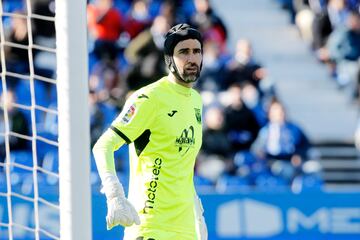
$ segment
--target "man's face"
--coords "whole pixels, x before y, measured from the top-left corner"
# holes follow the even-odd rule
[[[200,75],[200,67],[202,60],[201,45],[199,41],[194,39],[186,39],[188,40],[181,41],[175,46],[173,56],[174,62],[176,66],[181,77],[187,82],[195,82]]]
[[[269,111],[269,120],[274,123],[283,124],[285,121],[285,111],[283,106],[278,103],[274,103],[270,106]]]

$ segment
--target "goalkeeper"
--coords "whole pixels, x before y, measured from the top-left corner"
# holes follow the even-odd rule
[[[202,37],[200,33],[186,24],[178,24],[170,29],[166,35],[164,45],[165,61],[170,71],[168,75],[149,85],[135,92],[127,101],[122,111],[109,128],[98,140],[93,149],[98,170],[103,186],[102,191],[107,197],[107,213],[106,220],[108,230],[118,225],[125,226],[124,240],[169,240],[182,240],[207,239],[207,231],[201,203],[195,191],[193,180],[195,159],[201,146],[202,138],[202,122],[201,118],[202,106],[201,96],[192,87],[194,83],[199,77],[202,65]],[[113,153],[125,143],[129,144],[130,158],[130,174],[128,199],[126,199],[122,185],[116,176]]]

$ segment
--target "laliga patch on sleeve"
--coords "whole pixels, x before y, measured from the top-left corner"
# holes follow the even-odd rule
[[[136,108],[135,105],[136,104],[132,104],[128,109],[124,116],[122,118],[121,122],[124,124],[126,124],[130,122],[133,117],[135,113]]]

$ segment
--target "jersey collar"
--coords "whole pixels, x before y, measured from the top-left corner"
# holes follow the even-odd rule
[[[189,88],[181,85],[177,83],[175,83],[171,81],[167,78],[166,79],[167,84],[168,82],[169,87],[175,91],[180,94],[188,97],[191,96],[191,92],[192,88]]]

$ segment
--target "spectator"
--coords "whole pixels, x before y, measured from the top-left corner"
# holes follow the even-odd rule
[[[221,18],[217,16],[212,7],[209,0],[194,0],[196,11],[194,15],[190,18],[190,24],[194,26],[200,30],[203,34],[204,41],[210,39],[214,41],[217,41],[220,45],[221,52],[224,52],[226,48],[226,43],[228,35],[226,27]]]
[[[296,174],[296,170],[300,169],[301,165],[306,159],[310,144],[306,136],[300,128],[295,124],[287,120],[285,110],[282,104],[275,99],[270,105],[268,115],[269,119],[269,123],[262,128],[256,141],[253,146],[256,153],[260,158],[266,159],[271,161],[271,168],[274,173],[279,174],[287,180],[291,181]]]
[[[360,118],[358,118],[357,123],[357,125],[355,131],[354,138],[355,146],[359,152],[360,150]]]
[[[5,54],[6,58],[5,59],[6,67],[7,71],[21,74],[25,74],[30,72],[29,65],[29,61],[28,50],[13,46],[5,45]],[[11,23],[11,29],[8,36],[6,38],[7,41],[24,46],[24,47],[28,45],[28,36],[27,21],[25,17],[13,17]],[[18,83],[18,79],[14,77],[8,76],[7,81],[8,87],[13,88]],[[22,14],[24,13],[18,12],[16,14]]]
[[[258,134],[260,127],[254,115],[250,109],[245,105],[241,98],[242,94],[242,90],[239,84],[233,84],[228,90],[228,96],[230,100],[230,105],[226,107],[224,112],[225,118],[225,129],[231,144],[232,150],[233,155],[234,154],[240,151],[249,151],[252,144],[256,138]]]
[[[113,0],[95,0],[94,3],[88,5],[87,11],[88,15],[88,26],[90,35],[94,40],[94,45],[93,52],[98,59],[110,59],[114,60],[117,56],[119,50],[116,42],[123,31],[123,18],[120,13],[117,9],[113,7]]]
[[[0,116],[0,127],[1,131],[0,144],[0,161],[3,162],[6,156],[6,139],[4,136],[8,124],[10,133],[8,137],[9,147],[11,151],[16,150],[26,150],[28,146],[27,143],[28,143],[26,139],[14,135],[13,133],[29,136],[29,132],[28,123],[24,114],[12,105],[15,101],[15,96],[13,91],[8,90],[6,94],[4,92],[1,96],[1,107],[2,113]],[[5,122],[5,110],[6,108],[9,123]]]
[[[227,68],[228,73],[225,82],[226,86],[230,86],[234,83],[241,83],[245,81],[250,81],[258,89],[260,89],[259,86],[261,80],[265,78],[266,72],[264,68],[255,60],[252,47],[250,41],[245,39],[239,39],[236,46],[236,51],[235,55],[232,60],[228,63]]]
[[[327,6],[322,0],[310,0],[309,5],[311,9],[314,14],[314,19],[312,23],[312,29],[311,27],[312,37],[312,47],[315,51],[323,47],[326,43],[328,37],[332,31],[333,29],[329,17]]]
[[[163,49],[164,35],[169,30],[170,26],[166,18],[160,15],[156,17],[150,29],[144,31],[131,41],[125,52],[125,56],[131,65],[127,77],[127,84],[130,90],[135,90],[140,88],[155,81],[165,74],[167,73],[166,67],[164,61]]]
[[[178,13],[178,1],[177,1],[166,0],[162,2],[160,7],[159,16],[161,16],[165,17],[169,25],[174,25],[172,24],[179,22],[183,22],[181,21],[177,21]]]
[[[31,18],[32,22],[32,32],[33,44],[54,49],[56,49],[56,40],[55,21],[47,21],[42,19],[36,18]],[[38,49],[32,49],[34,65],[34,73],[37,75],[50,78],[54,78],[54,74],[56,67],[56,55],[47,51],[43,51]],[[31,10],[33,14],[50,17],[55,17],[55,0],[35,0],[31,2],[32,6]]]
[[[326,48],[320,49],[319,54],[320,58],[324,61],[330,61],[334,63],[336,67],[337,76],[336,80],[340,87],[343,87],[347,85],[351,87],[351,92],[353,97],[355,94],[355,88],[357,81],[357,74],[359,66],[358,62],[360,55],[360,18],[359,14],[355,12],[351,12],[348,17],[345,27],[338,27],[330,36]]]
[[[359,63],[359,65],[357,73],[357,79],[355,96],[357,101],[358,106],[360,107],[360,61],[358,61]]]
[[[245,104],[254,114],[260,126],[262,127],[266,124],[268,120],[267,118],[266,105],[267,103],[260,97],[260,93],[259,92],[254,85],[249,82],[244,82],[242,85],[242,99]]]
[[[190,22],[190,19],[193,14],[195,10],[194,7],[193,0],[164,0],[161,2],[160,9],[158,16],[159,15],[165,16],[170,25],[183,22]]]
[[[32,19],[34,24],[36,40],[40,37],[47,38],[54,38],[55,36],[55,25],[53,21],[45,21],[40,19],[34,18]],[[55,17],[55,0],[35,0],[31,1],[33,4],[33,13],[36,14],[44,16]]]
[[[351,11],[356,11],[360,12],[360,1],[358,0],[348,0],[346,1],[348,9]]]
[[[131,39],[135,38],[138,34],[151,25],[151,19],[152,21],[149,11],[149,4],[147,0],[134,0],[130,9],[126,17],[125,31],[129,34],[129,38]]]
[[[295,20],[295,15],[296,13],[294,7],[294,0],[279,0],[277,1],[281,4],[281,8],[287,11],[290,17],[290,23],[292,23],[293,24]]]
[[[311,26],[313,22],[314,18],[314,13],[311,11],[308,0],[293,0],[293,5],[295,12],[295,23],[303,40],[307,42],[311,42],[312,41],[312,37]]]
[[[203,134],[203,140],[202,147],[200,153],[198,157],[197,166],[197,174],[214,182],[224,173],[231,170],[233,166],[230,153],[231,151],[231,145],[225,131],[224,126],[224,121],[223,112],[221,108],[217,107],[211,107],[206,111],[205,118],[205,128]]]
[[[93,147],[96,141],[101,135],[103,132],[105,128],[105,118],[104,114],[101,109],[100,104],[97,98],[97,94],[94,93],[96,92],[90,91],[89,95],[90,115],[90,126],[91,132],[90,136],[91,144],[91,148]]]
[[[111,61],[101,61],[96,64],[89,78],[89,87],[90,91],[94,91],[97,95],[99,101],[104,102],[108,102],[114,105],[122,104],[121,100],[123,95],[125,95],[125,87],[122,83],[120,77],[119,69],[117,68],[115,63]]]
[[[349,10],[347,7],[347,5],[346,0],[329,0],[327,7],[328,15],[329,15],[329,19],[331,23],[333,29],[335,29],[339,27],[343,27],[346,23],[347,15],[348,17]]]
[[[204,41],[203,60],[203,68],[202,73],[199,79],[196,84],[196,88],[201,91],[210,91],[215,93],[219,91],[224,90],[225,86],[224,85],[224,78],[226,58],[225,54],[221,54],[219,43],[217,41],[209,40]]]

